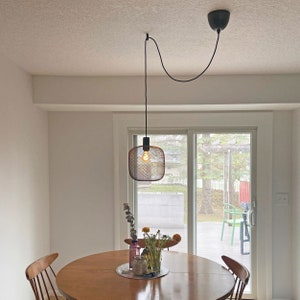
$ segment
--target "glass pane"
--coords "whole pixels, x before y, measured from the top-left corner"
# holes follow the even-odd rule
[[[251,199],[250,191],[251,165],[251,153],[250,151],[251,133],[203,133],[197,135],[197,181],[196,185],[197,197],[197,255],[222,263],[221,255],[226,255],[231,257],[247,266],[251,273],[250,236],[250,229],[248,217]],[[247,285],[248,293],[251,286]]]
[[[187,252],[187,228],[186,224],[187,217],[186,213],[187,193],[187,139],[186,135],[170,134],[165,135],[150,135],[150,144],[162,148],[165,154],[166,166],[165,175],[163,179],[159,181],[149,182],[136,182],[136,197],[138,232],[138,236],[142,236],[142,227],[149,227],[154,234],[158,229],[164,234],[172,236],[176,233],[180,234],[182,238],[181,242],[171,249],[177,251]],[[137,135],[137,145],[142,145],[142,135]]]

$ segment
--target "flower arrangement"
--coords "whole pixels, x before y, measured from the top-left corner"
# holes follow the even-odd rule
[[[170,236],[161,234],[160,230],[156,230],[158,231],[154,234],[150,234],[150,228],[145,226],[142,230],[142,231],[144,235],[145,243],[146,248],[144,250],[142,254],[146,257],[149,272],[158,273],[160,272],[161,258],[161,251],[169,240],[171,239]]]
[[[163,248],[167,248],[171,241],[172,245],[173,245],[181,241],[181,236],[176,233],[171,237],[167,235],[161,233],[159,229],[154,233],[150,233],[150,228],[145,226],[142,230],[144,236],[145,246],[142,255],[146,258],[148,267],[148,272],[151,273],[156,274],[160,272],[161,258],[161,251]],[[124,202],[123,207],[126,215],[126,219],[130,226],[130,234],[132,241],[137,241],[137,233],[135,227],[135,222],[133,214],[131,212],[129,204]]]
[[[167,241],[171,239],[170,236],[161,234],[160,230],[156,230],[158,231],[154,234],[151,234],[150,232],[150,228],[148,227],[144,227],[142,230],[142,231],[144,235],[146,245],[148,248],[153,247],[159,248],[162,249],[166,245]]]
[[[155,274],[160,272],[161,260],[161,252],[163,248],[167,248],[170,243],[175,241],[177,243],[181,241],[181,237],[178,233],[174,234],[172,238],[171,237],[167,235],[161,234],[160,230],[156,230],[158,231],[154,234],[150,234],[150,228],[145,226],[142,230],[142,231],[144,235],[145,244],[145,248],[142,254],[146,257],[147,262],[148,266],[148,271],[153,273]]]

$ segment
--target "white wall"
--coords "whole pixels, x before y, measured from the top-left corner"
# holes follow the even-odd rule
[[[299,105],[300,82],[300,74],[293,74],[289,75],[259,75],[205,76],[194,82],[186,84],[180,84],[171,80],[165,76],[148,76],[148,88],[149,104],[159,106],[167,105],[169,109],[184,110],[186,106],[192,105],[219,104],[224,104],[227,106],[230,104],[263,104],[286,103],[295,103]],[[64,106],[64,104],[69,106],[74,105],[122,105],[134,109],[136,105],[143,107],[144,100],[144,88],[143,77],[130,76],[126,77],[74,77],[52,76],[34,76],[33,82],[34,90],[34,102],[43,105],[55,106],[57,104]]]
[[[300,121],[300,110],[298,110],[293,113],[293,129],[292,133],[293,145],[293,150],[292,154],[293,160],[292,185],[293,183],[292,204],[292,258],[293,264],[292,262],[293,286],[293,299],[300,299],[300,284],[299,286],[300,278],[300,238],[299,234],[300,230],[300,183]]]
[[[0,235],[1,239],[0,254],[0,277],[1,287],[0,300],[6,300],[33,299],[33,294],[25,276],[25,269],[27,265],[37,258],[49,252],[49,225],[48,170],[48,134],[47,113],[39,110],[32,104],[32,81],[30,76],[0,55],[0,182]]]
[[[111,113],[88,113],[50,112],[49,117],[49,143],[50,177],[51,221],[51,249],[60,253],[58,268],[64,264],[79,257],[99,252],[113,249],[114,235],[113,168],[113,126]]]

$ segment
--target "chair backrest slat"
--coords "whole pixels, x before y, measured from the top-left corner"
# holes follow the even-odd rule
[[[31,280],[30,283],[34,292],[35,297],[38,298],[37,293],[38,295],[38,289],[37,288],[36,281],[35,280]]]
[[[52,291],[55,297],[58,298],[53,284],[47,271],[46,269],[45,272],[47,276],[49,283],[51,286]],[[49,269],[50,270],[51,270],[54,277],[56,277],[56,275],[53,270],[50,264]],[[47,293],[48,295],[48,292]]]
[[[250,273],[248,269],[244,266],[238,262],[227,256],[223,255],[222,258],[228,268],[229,271],[234,275],[235,279],[234,289],[232,290],[232,294],[230,295],[230,299],[239,300],[241,300],[244,292],[244,290],[249,281],[250,275]]]

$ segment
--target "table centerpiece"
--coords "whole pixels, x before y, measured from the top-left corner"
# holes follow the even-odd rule
[[[153,276],[157,276],[161,270],[161,262],[162,258],[161,254],[163,248],[168,248],[171,243],[171,245],[176,244],[181,240],[181,236],[177,233],[172,236],[166,235],[161,233],[160,228],[154,233],[150,233],[150,228],[145,226],[142,230],[144,237],[144,241],[143,245],[144,249],[141,255],[145,257],[147,264],[147,270],[146,274],[149,274]],[[130,224],[130,234],[131,238],[130,247],[130,259],[129,266],[131,267],[134,257],[140,255],[140,251],[139,247],[135,255],[132,251],[133,245],[136,247],[138,241],[142,240],[137,238],[137,233],[135,227],[135,222],[134,217],[130,210],[128,203],[124,203],[124,208],[127,222]]]

